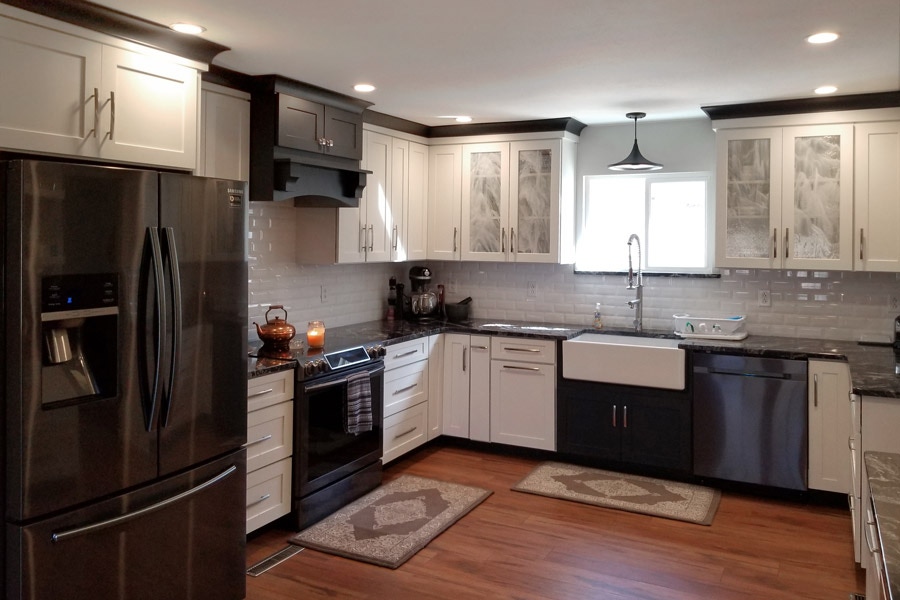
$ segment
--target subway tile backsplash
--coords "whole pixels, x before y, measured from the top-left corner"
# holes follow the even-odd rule
[[[288,321],[301,329],[313,318],[334,326],[379,319],[385,315],[389,277],[394,276],[409,289],[408,270],[414,264],[426,264],[434,271],[433,284],[444,283],[449,302],[472,296],[471,313],[473,317],[502,320],[526,320],[590,326],[596,302],[601,302],[606,327],[630,327],[634,313],[625,305],[634,292],[626,289],[624,275],[575,275],[571,265],[428,261],[411,263],[310,266],[296,264],[294,255],[295,215],[292,204],[254,202],[250,208],[249,338],[257,339],[252,321],[263,323],[266,310],[271,304],[283,304],[288,312]],[[746,315],[749,334],[807,337],[821,339],[889,341],[892,337],[893,320],[900,312],[890,301],[900,296],[900,274],[855,272],[754,269],[723,269],[719,278],[660,277],[644,276],[644,329],[672,330],[674,313]],[[771,291],[771,307],[758,307],[758,290]],[[534,282],[534,297],[528,296],[529,282]]]

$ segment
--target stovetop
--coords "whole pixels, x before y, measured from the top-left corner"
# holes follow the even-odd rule
[[[297,362],[298,366],[296,370],[297,380],[304,380],[323,375],[338,370],[379,360],[387,353],[381,344],[371,344],[364,346],[344,340],[337,340],[337,343],[329,342],[327,331],[325,348],[310,348],[299,335],[291,341],[288,349],[283,351],[266,349],[261,342],[250,342],[248,355],[253,358],[262,358]]]

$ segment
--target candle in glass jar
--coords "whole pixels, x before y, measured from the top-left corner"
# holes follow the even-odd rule
[[[325,333],[325,327],[323,321],[312,321],[308,323],[307,336],[307,343],[310,348],[320,348],[324,347]]]

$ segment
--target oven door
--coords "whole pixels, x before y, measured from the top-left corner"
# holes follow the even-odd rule
[[[359,367],[345,370],[302,383],[295,405],[295,442],[299,448],[294,457],[295,473],[295,496],[302,498],[380,460],[382,456],[383,363],[379,361]],[[355,434],[346,433],[345,408],[347,397],[348,377],[366,371],[370,378],[373,426],[371,431]]]

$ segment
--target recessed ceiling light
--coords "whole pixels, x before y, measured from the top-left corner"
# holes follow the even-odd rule
[[[170,28],[180,33],[190,34],[193,35],[197,35],[207,30],[205,28],[199,25],[187,23],[179,23],[181,22],[170,25]]]
[[[815,89],[814,91],[816,94],[823,95],[831,94],[837,91],[837,86],[827,85],[826,86],[822,86]]]
[[[436,117],[442,119],[452,119],[460,123],[467,123],[472,121],[472,117],[463,115],[444,115]]]
[[[362,83],[354,85],[354,90],[358,92],[368,93],[373,91],[376,89],[374,85],[365,83]]]
[[[812,44],[824,44],[832,42],[838,39],[839,35],[837,33],[829,32],[822,32],[807,36],[806,41]]]

